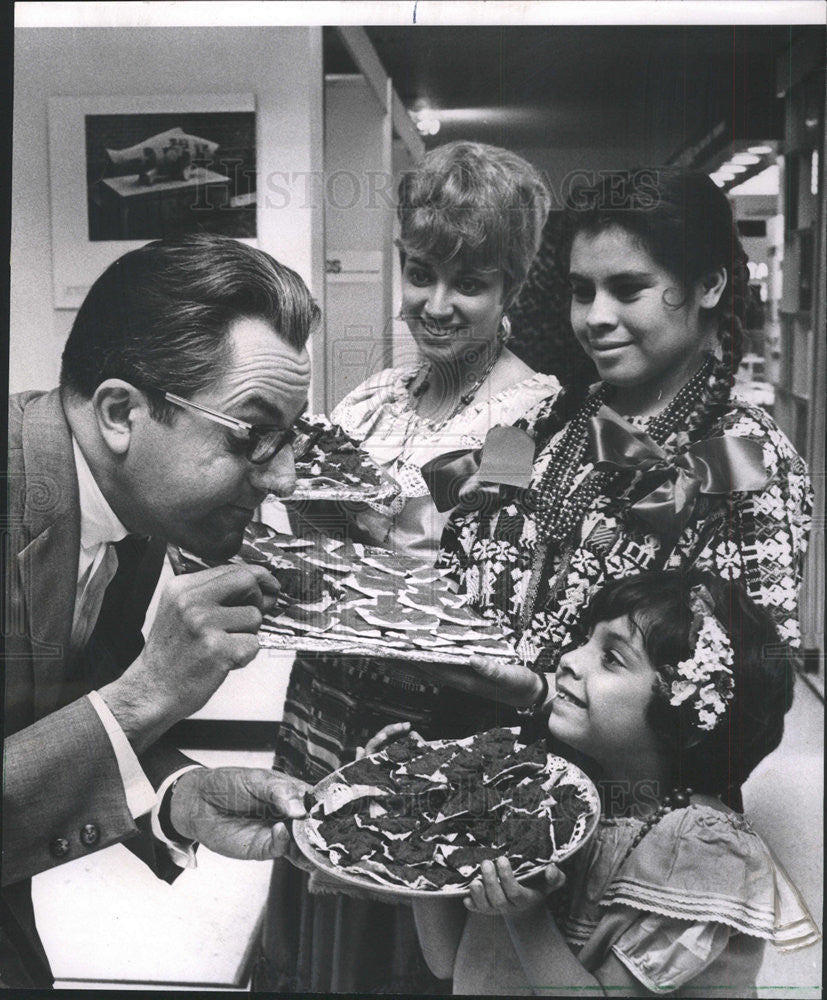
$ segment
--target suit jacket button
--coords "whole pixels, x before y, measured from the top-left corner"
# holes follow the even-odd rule
[[[80,839],[83,844],[87,846],[93,846],[99,839],[100,834],[98,827],[92,823],[82,826],[80,833]]]
[[[49,843],[49,850],[52,856],[56,858],[63,858],[70,852],[70,845],[68,840],[62,837],[57,837]]]

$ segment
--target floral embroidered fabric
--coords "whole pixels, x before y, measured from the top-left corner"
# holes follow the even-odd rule
[[[520,632],[519,652],[525,662],[534,663],[543,650],[545,669],[554,669],[560,649],[576,637],[584,604],[592,590],[608,581],[656,568],[672,569],[694,566],[744,581],[751,598],[771,611],[783,640],[799,644],[798,592],[811,510],[811,488],[804,463],[766,412],[737,398],[708,436],[724,433],[760,441],[770,481],[760,492],[698,497],[692,516],[672,548],[663,552],[661,539],[636,520],[622,497],[598,495],[587,509],[571,543],[562,549],[549,546],[542,569],[540,599],[532,603],[528,591],[541,545],[534,516],[517,502],[511,502],[489,517],[473,512],[453,516],[443,534],[440,564],[450,567],[472,603]],[[533,468],[532,487],[540,484],[564,427],[541,447]],[[539,405],[526,417],[529,432],[552,409],[553,397]],[[569,487],[572,493],[594,469],[587,457]],[[680,432],[667,438],[663,450],[673,455]]]

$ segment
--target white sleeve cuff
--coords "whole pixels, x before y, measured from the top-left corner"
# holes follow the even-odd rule
[[[156,800],[156,794],[151,783],[144,773],[138,759],[125,734],[114,716],[97,691],[91,691],[87,696],[99,717],[110,740],[116,759],[124,789],[128,809],[134,820],[151,811]]]
[[[162,831],[158,816],[161,803],[167,790],[177,778],[188,771],[202,767],[198,764],[191,764],[169,775],[159,787],[154,804],[151,809],[151,827],[153,835],[166,846],[173,862],[182,868],[197,868],[195,842],[187,840],[183,841],[172,841]]]

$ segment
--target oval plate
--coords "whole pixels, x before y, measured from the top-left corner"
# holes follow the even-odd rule
[[[295,841],[302,854],[325,875],[346,885],[391,898],[460,898],[470,894],[467,886],[451,886],[429,889],[416,889],[372,878],[367,875],[349,873],[347,868],[336,865],[312,843],[308,818],[293,821],[292,828]],[[599,796],[593,782],[575,765],[558,756],[548,754],[547,773],[561,772],[557,782],[575,784],[592,806],[592,811],[579,826],[564,847],[554,853],[551,860],[558,863],[573,854],[587,843],[597,827],[600,815]],[[332,783],[340,784],[354,762],[350,762],[322,779],[313,790],[315,797],[321,796]],[[523,882],[544,871],[547,863],[540,863],[519,875],[517,881]],[[450,744],[466,747],[474,737],[453,741],[431,741],[427,746],[443,746]],[[381,751],[371,755],[371,759],[381,759],[384,755]]]

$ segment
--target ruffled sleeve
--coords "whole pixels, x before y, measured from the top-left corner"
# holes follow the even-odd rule
[[[401,367],[385,369],[367,379],[341,400],[331,413],[331,419],[338,424],[355,440],[364,442],[378,422],[383,423],[389,418],[398,418],[407,407],[407,385],[417,370],[415,364]]]
[[[695,979],[717,961],[729,944],[733,931],[728,925],[706,921],[694,922],[648,914],[641,916],[630,925],[612,947],[612,952],[640,983],[652,992],[672,992]],[[754,952],[754,966],[759,966],[764,945],[761,941],[761,948]],[[754,977],[755,969],[742,980],[747,982]],[[731,972],[726,980],[734,986]]]
[[[679,921],[722,924],[740,933],[771,941],[779,950],[794,950],[818,942],[820,933],[794,885],[745,817],[700,805],[667,814],[643,839],[615,875],[600,903],[605,907],[618,904]]]

